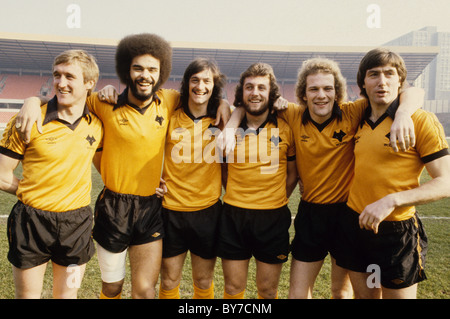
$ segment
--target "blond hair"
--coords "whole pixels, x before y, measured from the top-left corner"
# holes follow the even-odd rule
[[[82,70],[84,82],[85,83],[92,81],[94,82],[93,88],[88,91],[88,95],[90,95],[98,81],[99,75],[99,68],[96,61],[95,57],[87,52],[83,50],[68,50],[63,52],[55,58],[53,64],[53,68],[57,65],[69,63],[78,63]]]
[[[313,58],[307,60],[303,62],[303,64],[298,73],[297,82],[295,90],[297,99],[300,104],[306,105],[304,98],[306,94],[307,76],[319,73],[332,74],[334,78],[334,86],[336,94],[336,100],[338,104],[344,103],[347,97],[346,81],[342,74],[338,65],[335,61],[329,59],[323,58]]]

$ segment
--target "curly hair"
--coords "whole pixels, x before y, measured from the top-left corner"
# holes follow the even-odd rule
[[[366,74],[367,70],[377,67],[388,65],[395,67],[399,76],[400,81],[401,85],[400,90],[402,89],[405,83],[407,75],[407,71],[404,60],[401,56],[396,53],[385,48],[377,48],[368,52],[363,58],[360,63],[357,75],[357,83],[360,90],[361,95],[368,98],[367,92],[364,87],[364,81]]]
[[[164,39],[158,35],[146,33],[142,33],[143,34],[128,35],[119,42],[116,52],[115,59],[117,75],[122,83],[128,85],[131,62],[135,57],[148,54],[159,60],[160,64],[160,76],[158,82],[155,86],[155,91],[167,81],[170,75],[172,66],[172,49],[169,43]]]
[[[329,59],[321,58],[313,58],[307,60],[303,62],[302,67],[299,69],[295,91],[299,103],[306,106],[306,102],[304,99],[306,96],[307,76],[319,73],[332,74],[334,78],[334,86],[336,94],[336,102],[339,104],[343,103],[347,98],[346,81],[342,74],[338,65],[335,61]]]
[[[270,88],[269,95],[269,113],[272,111],[274,102],[281,96],[280,91],[279,85],[277,83],[276,78],[274,74],[273,68],[268,64],[264,63],[254,63],[245,71],[241,74],[239,82],[235,90],[235,97],[234,104],[236,107],[243,106],[243,90],[245,79],[249,77],[269,77]]]
[[[181,82],[180,93],[180,97],[181,107],[188,113],[189,87],[189,83],[190,79],[193,75],[208,69],[210,70],[213,76],[214,86],[212,94],[208,102],[207,109],[207,116],[212,117],[216,117],[217,110],[219,106],[222,99],[223,89],[226,83],[226,77],[220,70],[217,64],[214,60],[206,58],[196,58],[189,64],[185,71]]]

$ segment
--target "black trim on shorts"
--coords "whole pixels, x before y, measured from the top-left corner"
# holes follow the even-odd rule
[[[377,265],[380,270],[380,282],[383,287],[394,289],[406,288],[427,279],[424,269],[428,244],[427,236],[417,213],[408,220],[398,221],[384,221],[380,223],[378,234],[374,234],[371,230],[359,229],[359,214],[347,206],[347,211],[340,220],[337,232],[338,252],[336,260],[338,266],[354,271],[366,273],[370,265]]]

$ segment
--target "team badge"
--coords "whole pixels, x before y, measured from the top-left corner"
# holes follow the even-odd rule
[[[281,138],[278,136],[272,136],[271,139],[270,139],[272,143],[276,146],[279,146],[277,145],[281,142]]]
[[[333,139],[334,138],[339,140],[339,142],[343,142],[342,141],[344,137],[345,135],[346,137],[346,133],[341,130],[339,132],[335,131],[333,135]]]
[[[157,115],[155,119],[155,121],[159,123],[161,126],[162,124],[162,123],[164,120],[165,119],[161,116]]]
[[[86,138],[86,139],[90,144],[91,147],[95,142],[97,140],[93,137],[95,136],[92,136],[88,135]]]

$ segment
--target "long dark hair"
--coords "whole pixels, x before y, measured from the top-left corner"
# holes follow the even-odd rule
[[[187,114],[189,110],[188,108],[189,92],[189,83],[190,79],[193,75],[203,71],[207,69],[211,70],[213,76],[214,86],[212,94],[207,106],[207,116],[216,118],[217,109],[222,99],[223,89],[226,83],[226,78],[224,74],[220,72],[220,70],[217,64],[214,60],[207,58],[197,58],[188,65],[185,71],[181,82],[180,93],[180,100],[181,106]]]

